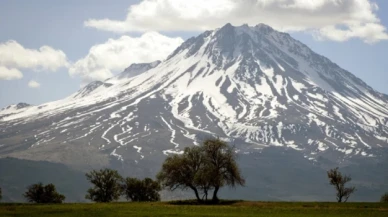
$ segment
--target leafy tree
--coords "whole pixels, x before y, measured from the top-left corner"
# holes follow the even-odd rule
[[[388,193],[385,193],[385,194],[381,196],[380,202],[387,203],[388,203]]]
[[[336,193],[337,202],[346,202],[352,193],[354,193],[356,189],[355,187],[345,187],[345,185],[346,183],[351,181],[352,180],[350,176],[340,174],[342,173],[338,171],[338,166],[337,168],[327,171],[327,174],[330,181],[330,185],[332,185],[335,187],[337,194]]]
[[[84,198],[97,202],[104,202],[104,203],[113,201],[118,200],[122,192],[122,183],[123,179],[116,170],[106,169],[101,169],[98,171],[94,170],[86,174],[87,180],[91,182],[94,186],[88,189],[88,193]]]
[[[49,184],[45,186],[41,183],[37,183],[32,185],[28,187],[28,189],[23,196],[30,202],[39,203],[61,203],[65,200],[65,196],[57,192],[56,189],[55,185],[51,184]]]
[[[194,147],[190,148],[185,148],[183,155],[176,155],[178,154],[168,156],[162,166],[162,169],[157,176],[157,178],[163,186],[167,188],[172,191],[179,189],[184,190],[189,189],[193,190],[198,201],[201,201],[199,194],[198,188],[199,186],[197,182],[200,176],[199,171],[201,168],[203,163],[202,158],[202,151],[200,147]]]
[[[214,187],[213,196],[212,201],[218,201],[217,194],[220,188],[226,185],[228,186],[235,187],[237,184],[242,186],[245,184],[245,180],[242,178],[241,173],[236,162],[236,156],[234,150],[227,145],[227,143],[218,139],[208,139],[203,144],[205,164],[204,170],[206,179],[210,181],[210,185]]]
[[[163,165],[161,170],[157,176],[162,185],[170,190],[180,189],[184,190],[189,189],[193,190],[198,201],[207,200],[208,192],[212,190],[213,192],[212,201],[218,201],[218,192],[221,187],[226,186],[234,187],[238,185],[243,186],[245,182],[237,165],[236,160],[236,156],[233,148],[229,147],[227,143],[218,139],[208,139],[200,146],[185,148],[183,155],[174,155],[168,156]],[[201,199],[199,192],[203,191],[203,196]]]
[[[136,178],[132,178],[128,177],[125,181],[124,188],[124,193],[128,201],[129,200],[138,202],[147,201],[160,201],[160,196],[158,192],[162,189],[159,183],[149,178],[145,178],[144,180],[140,180]]]

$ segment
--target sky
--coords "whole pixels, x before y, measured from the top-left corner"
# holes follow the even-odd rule
[[[63,1],[41,0],[1,0],[0,5],[0,108],[20,102],[24,102],[36,105],[51,101],[58,100],[70,95],[91,81],[104,80],[122,71],[132,63],[148,62],[164,59],[185,40],[206,30],[218,28],[228,23],[235,25],[265,23],[280,31],[288,32],[316,52],[327,57],[340,66],[354,74],[376,90],[388,94],[387,58],[388,50],[388,1],[384,0],[213,0],[198,0],[194,1],[180,0],[71,0]]]

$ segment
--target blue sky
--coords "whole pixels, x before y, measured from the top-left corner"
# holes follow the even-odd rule
[[[41,55],[34,63],[24,63],[38,54],[34,52],[23,52],[19,53],[8,50],[4,55],[12,60],[2,62],[5,70],[15,68],[23,74],[22,78],[7,80],[0,80],[0,107],[20,102],[38,104],[63,98],[77,91],[81,85],[94,79],[98,80],[119,72],[133,62],[150,61],[154,58],[162,58],[180,43],[180,40],[199,34],[204,29],[219,27],[223,23],[239,24],[239,22],[245,22],[244,17],[239,19],[227,14],[223,17],[218,14],[235,12],[229,8],[237,6],[225,4],[230,0],[219,0],[222,7],[216,14],[212,14],[212,8],[220,8],[220,5],[210,5],[206,8],[206,2],[198,1],[197,5],[184,5],[171,9],[174,16],[180,13],[188,16],[175,22],[174,17],[170,18],[165,11],[155,10],[142,15],[142,7],[151,7],[160,0],[149,0],[149,5],[143,4],[139,1],[72,0],[62,1],[43,0],[27,1],[1,0],[0,5],[0,59],[1,57],[1,44],[6,45],[11,40],[26,49],[37,50],[43,46],[49,46],[54,50]],[[337,30],[343,28],[342,20],[328,19],[337,15],[332,13],[331,5],[298,5],[287,11],[283,11],[282,7],[260,8],[256,12],[280,13],[294,22],[296,27],[285,21],[252,16],[245,18],[248,24],[264,22],[279,29],[290,31],[291,35],[306,44],[316,52],[323,55],[360,78],[377,90],[388,94],[387,58],[388,50],[388,41],[383,31],[372,27],[369,31],[354,30],[352,34],[339,32],[334,35],[321,26],[334,24],[339,26]],[[358,17],[347,10],[340,12],[339,16],[349,12],[349,17],[356,17],[351,22],[377,23],[381,27],[388,27],[388,1],[374,1],[360,1],[372,4],[372,17],[364,20],[363,16],[370,16],[367,10]],[[311,10],[313,6],[317,15],[306,12],[306,18],[312,22],[306,23],[303,19],[299,20],[295,14],[305,10]],[[113,45],[128,49],[127,53],[115,54],[105,48]],[[47,55],[55,54],[60,58],[61,51],[67,57],[59,64],[57,59],[49,61]],[[96,60],[101,60],[98,67],[90,68],[90,57],[97,55]],[[202,15],[204,21],[215,20],[214,22],[196,22],[198,16],[197,11],[205,11]],[[147,56],[148,49],[158,49],[163,50],[151,57]],[[27,85],[32,79],[41,85],[33,89]],[[136,15],[142,18],[141,22],[130,21]],[[137,10],[128,11],[129,5],[138,5]],[[168,45],[161,47],[152,43],[162,42]],[[160,32],[145,36],[150,31]],[[192,7],[193,14],[186,12]],[[140,47],[136,44],[146,44]],[[16,58],[21,58],[16,61],[11,61]],[[190,21],[188,26],[185,20]],[[114,64],[109,63],[113,59]],[[173,2],[178,0],[168,0]]]

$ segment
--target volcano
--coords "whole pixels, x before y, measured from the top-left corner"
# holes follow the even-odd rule
[[[309,171],[337,165],[348,166],[365,166],[369,162],[378,163],[387,162],[388,134],[388,96],[374,90],[360,79],[323,56],[316,53],[286,33],[277,31],[264,24],[236,26],[228,24],[218,29],[209,31],[187,40],[163,61],[130,65],[124,72],[104,81],[95,81],[65,99],[36,106],[11,106],[0,111],[0,157],[11,157],[37,161],[46,161],[64,164],[80,170],[102,167],[115,167],[140,176],[152,176],[158,171],[166,155],[183,153],[183,148],[201,143],[206,138],[218,137],[234,145],[245,168],[248,164],[251,172],[271,169],[263,166],[259,159],[285,166],[295,159]],[[296,199],[291,194],[265,198]],[[360,181],[360,185],[377,185],[381,188],[380,184]],[[294,177],[297,173],[285,175]],[[251,180],[261,179],[255,176]]]

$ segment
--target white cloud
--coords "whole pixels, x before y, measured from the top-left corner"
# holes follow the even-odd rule
[[[148,32],[139,37],[122,36],[117,39],[110,39],[102,44],[95,45],[91,47],[88,54],[83,58],[79,60],[70,68],[69,73],[72,76],[79,76],[83,79],[83,83],[95,80],[104,80],[112,76],[116,72],[120,72],[133,63],[151,62],[157,60],[163,60],[184,41],[180,38],[170,38],[155,32]]]
[[[29,87],[32,88],[39,88],[41,86],[40,83],[36,82],[38,81],[30,80],[28,84]]]
[[[388,39],[388,35],[385,28],[381,23],[375,12],[378,10],[378,5],[370,0],[248,0],[197,0],[193,1],[181,0],[143,0],[140,3],[130,6],[126,19],[122,21],[106,19],[98,20],[92,19],[85,22],[86,26],[92,27],[103,30],[121,33],[130,32],[161,31],[200,31],[217,28],[227,23],[231,23],[235,25],[240,25],[246,23],[251,25],[255,25],[259,23],[265,23],[277,29],[285,31],[307,31],[312,33],[318,38],[339,41],[343,41],[353,38],[358,38],[370,43]]]
[[[23,77],[23,75],[20,69],[30,69],[36,71],[55,71],[62,67],[68,67],[69,65],[66,56],[64,52],[60,50],[56,50],[48,46],[41,46],[38,50],[30,49],[25,48],[17,42],[13,40],[11,40],[4,43],[0,43],[0,80],[8,80],[19,79]]]
[[[0,65],[10,68],[24,68],[33,69],[37,71],[45,70],[46,71],[55,71],[62,67],[67,67],[69,63],[64,52],[60,50],[56,50],[48,46],[41,46],[38,50],[30,49],[25,48],[16,41],[11,40],[4,43],[0,44]]]
[[[0,80],[13,80],[20,79],[24,76],[23,75],[19,70],[14,68],[10,68],[10,69],[6,67],[0,65]]]

